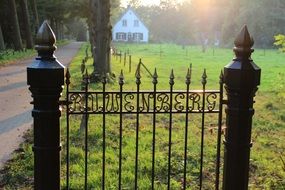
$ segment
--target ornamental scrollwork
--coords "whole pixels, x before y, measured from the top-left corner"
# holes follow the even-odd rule
[[[68,108],[69,113],[83,113],[87,112],[91,114],[114,113],[114,114],[123,113],[202,113],[200,112],[206,113],[217,112],[219,111],[218,100],[220,97],[220,91],[201,91],[195,90],[197,91],[184,92],[186,91],[158,91],[154,92],[150,91],[134,92],[87,92],[89,93],[79,92],[69,93],[69,98],[70,104]],[[88,107],[86,110],[86,101]]]

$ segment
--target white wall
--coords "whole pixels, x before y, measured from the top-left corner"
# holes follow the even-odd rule
[[[143,40],[140,42],[148,42],[149,36],[149,32],[145,25],[141,22],[139,18],[137,18],[136,14],[130,9],[127,10],[127,11],[115,25],[114,25],[112,34],[113,36],[113,40],[116,41],[116,33],[118,32],[127,33],[143,33]],[[139,20],[139,26],[137,27],[134,26],[134,20]],[[127,20],[127,26],[123,26],[123,20]]]

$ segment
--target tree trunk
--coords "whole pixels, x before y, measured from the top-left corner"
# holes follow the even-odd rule
[[[18,51],[23,49],[21,36],[20,32],[20,28],[19,26],[17,13],[15,0],[8,0],[8,5],[10,10],[11,24],[13,40],[14,48],[17,52]]]
[[[97,22],[96,20],[97,8],[95,3],[94,0],[89,0],[89,7],[92,7],[88,10],[90,10],[88,21],[89,33],[90,37],[89,41],[90,40],[92,54],[93,60],[93,67],[95,67],[96,63],[95,65],[96,58],[95,49],[96,45],[95,40],[95,30]]]
[[[30,3],[31,1],[31,5],[33,12],[35,24],[35,32],[37,32],[39,28],[39,21],[37,8],[37,4],[36,0],[31,0]]]
[[[26,44],[26,48],[28,49],[32,49],[33,47],[33,42],[31,29],[30,25],[29,14],[27,2],[27,0],[21,0],[20,3],[21,3],[21,7],[23,12],[23,17],[25,33]]]
[[[1,24],[0,27],[0,50],[4,50],[5,49],[5,45],[2,31]]]
[[[100,78],[104,75],[108,73],[111,73],[110,60],[110,51],[111,35],[110,14],[110,2],[109,0],[105,1],[98,0],[94,0],[95,13],[96,17],[95,38],[95,51],[94,68],[94,72],[93,72],[95,79],[99,77]],[[94,21],[92,18],[92,23],[94,23]]]

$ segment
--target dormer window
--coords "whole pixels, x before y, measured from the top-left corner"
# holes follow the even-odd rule
[[[122,22],[122,26],[126,27],[127,25],[127,20],[124,19]]]
[[[134,27],[139,27],[139,21],[138,20],[134,20]]]

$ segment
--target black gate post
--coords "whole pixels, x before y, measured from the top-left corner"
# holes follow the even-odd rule
[[[224,170],[223,181],[223,190],[247,190],[248,188],[249,169],[250,149],[252,145],[251,141],[252,119],[254,112],[253,106],[255,93],[260,82],[261,69],[256,65],[254,63],[251,58],[251,54],[254,50],[252,48],[254,42],[247,29],[247,26],[244,26],[235,41],[234,51],[236,56],[231,63],[224,67],[224,75],[225,87],[228,99],[226,110],[226,127],[227,125],[225,140]]]
[[[56,48],[55,43],[55,35],[46,21],[45,21],[40,28],[36,37],[36,44],[35,48],[38,52],[38,56],[34,62],[27,68],[27,82],[30,86],[30,90],[32,94],[34,107],[32,111],[32,115],[34,119],[34,145],[33,149],[34,153],[34,190],[60,190],[60,153],[61,149],[60,142],[60,126],[59,119],[61,115],[59,107],[59,98],[60,98],[64,82],[64,66],[59,63],[54,56],[54,52]]]

